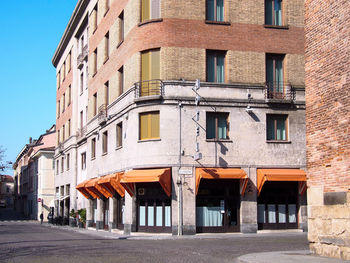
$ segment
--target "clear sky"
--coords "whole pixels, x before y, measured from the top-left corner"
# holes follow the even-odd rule
[[[3,11],[0,17],[0,111],[0,143],[6,150],[6,160],[14,162],[18,153],[29,141],[29,137],[37,138],[55,123],[55,113],[56,107],[55,98],[56,94],[55,90],[56,78],[55,69],[52,64],[52,58],[75,7],[77,0],[13,0],[0,2]],[[13,175],[13,170],[9,169],[4,173]]]

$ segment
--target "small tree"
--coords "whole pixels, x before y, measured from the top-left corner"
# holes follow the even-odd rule
[[[6,161],[4,160],[5,154],[5,150],[0,144],[0,175],[4,173],[3,172],[7,169],[10,168],[11,162]]]

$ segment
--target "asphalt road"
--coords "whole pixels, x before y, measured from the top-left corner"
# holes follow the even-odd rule
[[[102,231],[81,230],[59,227],[55,227],[31,221],[5,221],[0,216],[0,262],[23,262],[27,263],[52,262],[66,263],[81,262],[87,263],[94,262],[101,262],[105,263],[116,262],[234,262],[238,256],[250,253],[275,251],[308,250],[306,233],[261,234],[205,235],[190,236],[179,238],[169,236],[153,237],[124,237]]]

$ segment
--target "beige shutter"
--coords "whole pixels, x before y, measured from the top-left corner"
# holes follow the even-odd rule
[[[149,20],[150,18],[150,0],[142,0],[141,9],[142,7],[141,21]]]

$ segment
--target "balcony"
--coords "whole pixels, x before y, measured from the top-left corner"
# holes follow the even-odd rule
[[[60,153],[63,153],[64,149],[64,144],[63,143],[59,143],[58,145],[58,149]]]
[[[85,138],[87,131],[87,126],[84,126],[80,128],[77,130],[77,139],[80,140],[84,138]]]
[[[265,100],[269,102],[290,102],[294,100],[295,100],[295,92],[292,87],[289,83],[277,82],[268,82],[266,83],[265,94]]]
[[[100,126],[104,125],[107,121],[108,116],[107,113],[107,105],[103,104],[98,108],[98,122]]]
[[[83,67],[84,63],[84,61],[87,61],[88,55],[88,45],[86,44],[83,48],[80,54],[78,55],[77,60],[77,66],[80,70]]]
[[[152,96],[161,97],[164,95],[164,88],[163,83],[161,80],[157,79],[153,80],[151,80],[143,81],[135,83],[136,88],[136,92],[135,94],[136,98]]]

